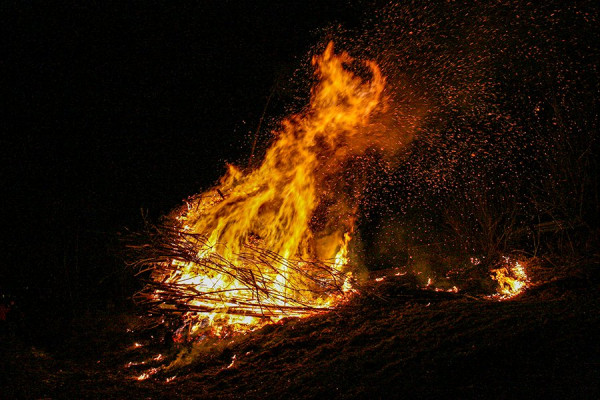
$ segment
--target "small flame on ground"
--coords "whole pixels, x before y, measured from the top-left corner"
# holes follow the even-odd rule
[[[144,361],[140,361],[142,362],[129,362],[126,364],[125,364],[124,368],[131,368],[133,366],[145,365],[147,363]]]
[[[231,362],[226,368],[226,369],[230,369],[231,368],[235,365],[236,359],[236,355],[233,355]]]
[[[156,374],[159,370],[159,368],[153,368],[145,372],[134,378],[137,379],[135,380],[141,381],[149,379],[152,376]]]
[[[504,265],[500,268],[491,270],[491,278],[498,282],[498,293],[492,296],[492,297],[501,299],[502,300],[511,298],[523,292],[529,286],[529,279],[527,275],[523,261],[516,260],[512,260],[508,257],[504,257]]]
[[[144,372],[145,373],[143,373],[135,378],[139,381],[142,381],[147,379],[151,376],[149,374]]]

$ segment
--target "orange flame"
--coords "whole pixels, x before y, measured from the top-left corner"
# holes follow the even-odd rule
[[[358,77],[346,68],[354,61],[347,53],[335,54],[330,42],[323,54],[312,57],[319,83],[313,88],[310,105],[305,111],[284,120],[274,142],[267,151],[263,162],[257,169],[247,172],[230,165],[226,174],[216,187],[201,195],[191,197],[183,208],[174,212],[174,219],[182,231],[206,238],[197,249],[196,261],[174,259],[169,262],[168,273],[155,272],[154,281],[185,286],[191,295],[188,304],[198,310],[185,313],[187,334],[193,334],[209,326],[213,334],[222,335],[231,329],[241,331],[261,326],[267,316],[271,322],[287,316],[301,316],[331,307],[352,292],[352,274],[349,270],[348,247],[354,227],[356,203],[361,187],[352,187],[339,178],[346,162],[371,147],[379,148],[394,140],[373,118],[387,108],[383,93],[385,80],[376,64],[370,61],[365,62],[372,76],[368,81]],[[315,263],[324,266],[317,281],[307,279],[301,272]],[[254,248],[267,249],[273,256],[268,263],[259,262],[250,254]],[[241,283],[239,270],[259,282],[253,288]],[[221,267],[219,271],[204,269],[203,264],[218,259]],[[318,287],[327,284],[340,288],[341,295]],[[243,305],[244,313],[232,313],[228,311]],[[291,307],[290,304],[301,304],[307,307]],[[157,290],[156,299],[160,300],[161,292]],[[193,296],[200,292],[205,296]]]

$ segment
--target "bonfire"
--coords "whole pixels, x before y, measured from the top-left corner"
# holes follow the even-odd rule
[[[283,120],[260,165],[252,170],[229,165],[226,173],[214,187],[203,193],[191,196],[160,223],[148,229],[142,245],[131,246],[142,252],[136,264],[151,273],[148,284],[137,296],[138,302],[144,305],[151,315],[174,318],[177,324],[175,340],[186,341],[212,336],[221,337],[252,330],[287,317],[303,317],[326,311],[346,301],[359,290],[359,279],[365,275],[349,260],[360,198],[367,184],[365,175],[352,169],[352,163],[373,151],[392,154],[409,142],[413,134],[407,129],[391,128],[386,114],[391,100],[384,94],[385,78],[374,61],[357,62],[346,52],[335,54],[332,42],[324,52],[312,58],[316,80],[309,104],[304,111]],[[490,271],[498,284],[498,294],[492,298],[503,300],[519,294],[527,285],[527,276],[521,264],[506,260],[506,266]],[[435,288],[430,277],[426,289],[457,292],[459,288]],[[357,65],[368,73],[354,74]]]
[[[154,314],[173,314],[184,321],[178,332],[179,337],[191,338],[207,334],[220,336],[250,330],[285,317],[301,317],[328,310],[347,299],[354,292],[359,271],[349,263],[349,247],[353,235],[358,203],[365,179],[355,175],[351,181],[341,178],[351,160],[361,156],[369,149],[379,149],[392,140],[394,149],[402,144],[402,135],[398,132],[391,136],[377,119],[386,111],[385,80],[378,66],[372,61],[361,62],[371,75],[364,80],[351,71],[356,62],[346,53],[335,54],[331,42],[322,54],[313,57],[312,62],[318,83],[313,87],[310,104],[305,110],[284,120],[262,162],[255,170],[243,170],[232,165],[214,188],[190,197],[158,226],[152,227],[150,244],[143,246],[144,258],[139,262],[151,270],[150,283],[137,297]]]

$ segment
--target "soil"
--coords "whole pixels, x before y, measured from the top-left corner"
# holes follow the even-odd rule
[[[171,343],[161,328],[148,329],[146,319],[127,314],[84,315],[75,320],[69,332],[63,332],[61,340],[50,346],[34,346],[13,329],[3,330],[1,343],[0,398],[119,398],[276,399],[331,398],[351,399],[428,398],[600,398],[600,268],[594,264],[579,267],[559,276],[546,277],[517,298],[501,301],[455,293],[438,292],[419,288],[408,277],[389,277],[333,312],[303,319],[289,319],[240,337],[191,346]],[[140,381],[135,378],[154,368],[158,372]],[[177,367],[168,368],[177,359]]]

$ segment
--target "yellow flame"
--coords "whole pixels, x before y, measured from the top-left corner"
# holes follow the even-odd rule
[[[206,312],[188,312],[188,332],[193,333],[200,326],[211,326],[214,334],[222,334],[224,329],[242,330],[259,326],[265,320],[253,315],[232,315],[226,311],[242,304],[254,304],[255,313],[264,313],[264,306],[286,305],[286,299],[298,299],[316,309],[329,307],[342,299],[338,295],[314,294],[312,284],[294,271],[307,265],[304,260],[321,260],[345,277],[341,286],[344,293],[351,292],[353,276],[347,269],[349,262],[348,248],[355,221],[356,193],[348,193],[338,178],[347,160],[371,147],[381,147],[391,140],[373,120],[374,115],[386,109],[383,93],[385,80],[376,64],[370,61],[365,62],[372,77],[368,80],[360,79],[347,68],[354,60],[346,53],[335,54],[330,42],[325,51],[311,60],[320,83],[313,88],[310,105],[305,111],[284,120],[261,165],[252,171],[244,171],[231,165],[216,187],[199,196],[191,197],[185,206],[173,216],[183,231],[207,237],[206,244],[198,249],[197,262],[171,261],[172,272],[167,275],[155,274],[154,279],[161,282],[185,284],[197,292],[211,294],[201,298],[192,298],[188,304]],[[207,272],[198,266],[217,255],[237,267],[242,267],[269,283],[264,292],[280,294],[256,300],[261,293],[249,292],[234,273]],[[249,246],[261,247],[281,257],[275,270],[251,263],[242,256]],[[303,316],[307,311],[287,310],[279,314],[269,313],[270,320],[275,321],[286,316]]]
[[[498,282],[498,290],[497,297],[504,299],[513,297],[523,292],[527,288],[529,281],[527,274],[522,261],[514,261],[507,257],[504,257],[505,261],[505,265],[500,268],[492,270],[491,278]]]

